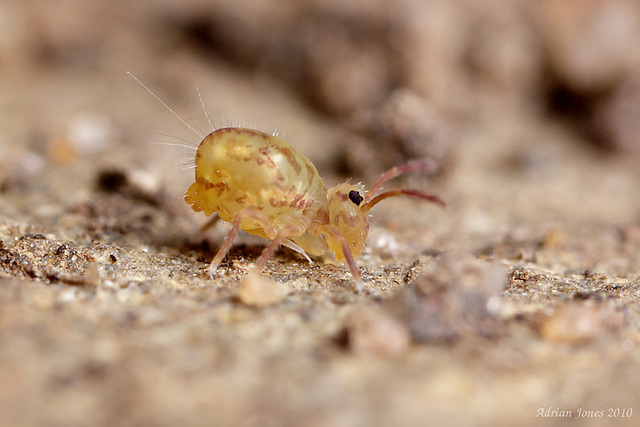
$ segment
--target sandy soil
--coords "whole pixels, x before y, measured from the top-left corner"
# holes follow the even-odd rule
[[[70,0],[56,2],[0,2],[0,426],[147,426],[638,425],[640,373],[640,256],[639,81],[640,13],[634,0],[598,1],[488,2],[480,9],[475,2],[445,0],[385,2],[249,1],[241,7],[225,1],[109,2]],[[329,186],[351,178],[369,185],[389,166],[415,158],[432,158],[441,167],[435,176],[409,176],[386,187],[416,187],[442,196],[447,209],[405,198],[391,199],[375,208],[366,252],[357,259],[366,286],[358,294],[346,266],[307,262],[284,248],[269,262],[260,281],[244,282],[266,241],[242,234],[213,281],[207,267],[228,229],[224,224],[200,233],[207,218],[191,211],[181,197],[193,178],[192,149],[150,143],[197,145],[200,139],[126,74],[129,69],[197,130],[210,131],[195,86],[216,126],[240,124],[279,134],[314,162]]]

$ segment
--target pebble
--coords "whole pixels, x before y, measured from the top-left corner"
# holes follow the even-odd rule
[[[612,311],[601,305],[595,305],[591,302],[575,302],[573,301],[562,305],[541,324],[540,329],[540,334],[544,339],[555,342],[578,343],[586,342],[592,340],[604,331],[608,323],[608,318],[614,317]]]
[[[424,343],[442,343],[453,342],[467,336],[498,337],[502,332],[503,326],[501,322],[502,299],[501,293],[507,282],[507,268],[501,264],[481,261],[469,254],[462,252],[451,252],[443,255],[407,288],[402,290],[389,301],[388,306],[408,327],[414,341]]]
[[[280,284],[258,275],[251,274],[244,279],[241,285],[238,295],[239,300],[246,305],[258,307],[263,307],[277,304],[281,302],[286,298],[288,291],[286,287]]]
[[[411,336],[407,326],[384,309],[373,306],[361,306],[351,313],[347,326],[348,344],[350,351],[358,355],[373,355],[387,357],[396,357],[406,353],[411,346]]]
[[[594,92],[615,86],[625,74],[630,72],[640,52],[640,21],[638,4],[634,1],[620,0],[548,0],[540,3],[540,27],[553,70],[563,82],[578,92]]]

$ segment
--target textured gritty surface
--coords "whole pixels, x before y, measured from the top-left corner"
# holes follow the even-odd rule
[[[436,0],[420,1],[315,2],[160,2],[34,1],[0,3],[0,426],[154,426],[567,425],[563,417],[536,418],[541,409],[603,416],[572,421],[577,425],[638,425],[640,374],[640,222],[637,81],[640,19],[636,2],[620,0],[484,2]],[[448,209],[400,198],[376,206],[368,246],[359,259],[366,290],[357,295],[346,267],[308,263],[283,249],[266,265],[263,282],[242,283],[265,242],[241,235],[214,282],[208,278],[208,264],[225,234],[224,225],[200,234],[206,217],[192,213],[181,197],[192,179],[191,150],[147,143],[151,141],[196,144],[200,141],[125,74],[130,69],[194,126],[210,129],[193,86],[197,85],[215,125],[237,123],[279,133],[314,162],[330,186],[350,176],[369,185],[388,165],[417,157],[436,158],[442,168],[434,178],[410,176],[386,187],[408,185],[439,194],[448,202]],[[630,418],[607,418],[610,409],[632,409]]]

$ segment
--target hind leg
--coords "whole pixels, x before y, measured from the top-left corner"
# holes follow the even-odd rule
[[[267,218],[256,210],[250,209],[245,209],[239,212],[238,212],[231,223],[232,227],[223,241],[212,261],[209,268],[211,278],[214,278],[217,269],[229,251],[241,227],[242,219],[251,219],[260,225],[267,234],[273,235],[274,231]]]
[[[229,251],[236,236],[240,228],[242,216],[237,214],[232,223],[232,227],[226,236],[217,252],[212,261],[209,268],[210,277],[213,279],[218,267]]]
[[[295,234],[299,231],[298,227],[287,225],[278,231],[268,246],[264,249],[262,253],[256,262],[254,267],[250,273],[251,275],[255,275],[259,274],[261,270],[265,267],[268,260],[273,256],[275,252],[285,239],[289,238]]]

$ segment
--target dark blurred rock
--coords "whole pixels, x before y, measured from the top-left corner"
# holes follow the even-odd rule
[[[579,343],[588,341],[595,338],[609,329],[614,329],[621,324],[622,318],[608,301],[594,301],[587,300],[583,301],[571,301],[560,305],[554,312],[541,322],[539,330],[542,337],[550,341],[574,343]]]
[[[502,333],[502,323],[499,316],[500,294],[507,282],[507,269],[499,264],[480,261],[467,254],[457,253],[449,253],[442,256],[430,271],[421,275],[410,287],[399,292],[389,303],[389,309],[403,320],[408,325],[414,340],[418,342],[451,342],[467,336],[496,337]]]
[[[432,159],[438,166],[438,173],[447,168],[453,161],[456,142],[456,136],[451,127],[432,104],[408,89],[398,89],[379,108],[360,111],[355,115],[352,123],[355,133],[347,137],[344,147],[344,172],[348,175],[363,176],[370,182],[375,181],[381,173],[395,166],[417,159]]]
[[[579,92],[593,93],[615,87],[637,68],[640,58],[640,7],[637,1],[631,0],[547,0],[539,2],[540,31],[550,62],[550,66],[560,81],[572,90]]]
[[[608,147],[616,151],[633,154],[640,154],[640,81],[630,80],[621,85],[596,108],[595,115],[595,125],[600,135],[601,142]]]
[[[411,342],[411,335],[406,325],[386,310],[378,307],[370,306],[362,306],[354,310],[349,318],[347,326],[347,337],[349,349],[357,355],[375,355],[389,357],[402,355],[409,349]]]

